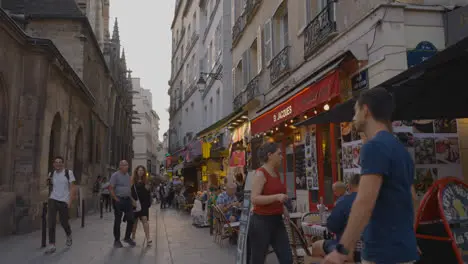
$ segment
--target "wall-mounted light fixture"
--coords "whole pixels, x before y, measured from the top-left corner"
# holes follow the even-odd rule
[[[197,83],[197,86],[200,93],[203,94],[205,90],[207,82],[206,81],[204,77],[204,76],[207,78],[212,78],[216,80],[221,80],[222,78],[222,73],[210,73],[200,72],[200,77]]]

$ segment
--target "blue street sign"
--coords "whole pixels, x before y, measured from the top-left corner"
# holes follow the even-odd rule
[[[414,50],[411,50],[407,51],[407,58],[408,68],[409,68],[421,63],[426,60],[433,56],[433,55],[437,53],[437,49],[431,42],[427,41],[423,41],[418,44]]]

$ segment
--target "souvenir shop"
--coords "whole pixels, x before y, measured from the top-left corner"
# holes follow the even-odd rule
[[[206,190],[209,185],[214,185],[218,186],[226,184],[238,172],[242,173],[246,163],[245,148],[245,138],[248,134],[250,128],[248,118],[243,111],[237,111],[197,134],[202,143],[202,155],[203,159],[201,169],[201,181],[203,185],[202,189]],[[210,179],[209,175],[217,175],[218,179]],[[234,146],[234,153],[231,152]]]
[[[299,127],[294,124],[327,111],[335,105],[346,100],[352,96],[351,74],[357,71],[358,65],[363,66],[366,62],[359,62],[348,52],[333,61],[312,77],[308,84],[301,86],[306,87],[288,96],[282,96],[281,101],[274,102],[260,110],[261,114],[252,120],[251,131],[253,139],[260,139],[260,142],[271,140],[280,144],[284,156],[281,170],[284,178],[283,182],[287,187],[289,196],[296,200],[297,210],[302,212],[315,211],[321,196],[327,206],[333,207],[334,199],[332,188],[332,183],[343,178],[339,158],[341,144],[340,139],[340,125],[328,124],[315,126]],[[254,162],[252,169],[256,169],[260,164]],[[252,145],[253,153],[259,146]]]

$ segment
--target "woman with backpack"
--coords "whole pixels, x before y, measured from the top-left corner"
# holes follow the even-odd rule
[[[152,242],[150,238],[148,218],[149,216],[149,209],[151,205],[151,197],[150,186],[148,182],[147,172],[145,166],[139,165],[141,166],[137,166],[132,176],[131,181],[132,186],[131,189],[133,199],[136,201],[136,207],[134,211],[135,219],[136,219],[133,227],[132,238],[134,241],[135,239],[138,221],[139,220],[142,222],[147,242],[147,246],[151,246]]]

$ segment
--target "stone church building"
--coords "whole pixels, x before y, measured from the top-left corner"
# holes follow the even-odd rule
[[[0,0],[0,175],[0,235],[29,232],[40,227],[42,203],[47,199],[48,190],[46,184],[47,173],[52,169],[52,158],[58,154],[66,159],[66,167],[73,170],[80,188],[80,196],[92,207],[91,188],[98,175],[108,177],[117,167],[120,159],[132,160],[132,105],[130,72],[127,68],[124,53],[121,49],[117,20],[111,38],[109,32],[109,0]],[[77,200],[70,213],[75,217],[78,211]]]

